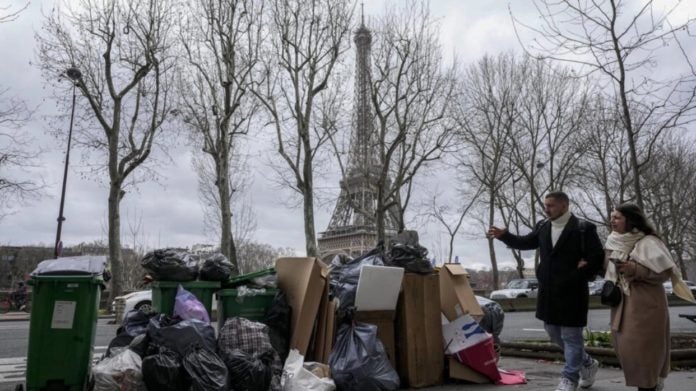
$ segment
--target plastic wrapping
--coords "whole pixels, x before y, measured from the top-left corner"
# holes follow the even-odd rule
[[[94,391],[119,391],[123,390],[136,391],[147,391],[141,369],[142,362],[140,357],[136,353],[129,349],[124,349],[111,357],[106,358],[92,367],[92,374],[94,378]]]
[[[251,288],[247,286],[241,286],[237,288],[237,296],[236,301],[240,303],[244,303],[244,297],[249,297],[254,296],[261,295],[266,293],[266,289],[262,288]]]
[[[197,297],[179,285],[177,291],[174,307],[174,315],[179,317],[184,320],[195,319],[208,323],[210,323],[209,315],[205,307]]]
[[[502,332],[504,324],[504,318],[505,316],[503,308],[497,302],[480,296],[475,296],[484,313],[484,315],[479,324],[484,330],[492,335],[496,344],[500,343],[499,337]]]
[[[320,377],[305,368],[304,359],[297,349],[292,349],[289,354],[283,370],[283,391],[332,391],[337,388],[333,380],[327,377]]]
[[[148,328],[147,334],[153,344],[171,349],[183,356],[194,346],[201,346],[213,352],[216,351],[216,345],[215,330],[211,325],[199,320],[191,319],[172,324],[170,318],[162,314],[151,319]]]
[[[158,353],[145,357],[142,362],[142,367],[143,377],[149,391],[150,390],[173,391],[187,391],[190,386],[190,381],[186,378],[181,356],[174,351],[164,348],[160,348]]]
[[[329,363],[334,381],[338,389],[348,391],[366,391],[397,390],[400,384],[398,374],[391,365],[383,345],[377,338],[377,326],[358,322],[351,324],[343,324],[340,328],[332,351],[329,359]]]
[[[225,364],[218,355],[203,348],[197,347],[190,350],[183,358],[183,366],[191,381],[191,390],[196,391],[223,391],[227,390],[228,378],[228,371]]]
[[[142,259],[141,264],[149,273],[153,279],[163,281],[175,281],[182,282],[195,280],[198,276],[198,259],[193,255],[171,249],[160,249],[147,253]]]
[[[228,370],[230,382],[233,386],[234,390],[245,391],[268,391],[273,375],[270,365],[272,358],[268,353],[259,357],[245,352],[239,349],[233,349],[222,352],[222,358]]]
[[[149,322],[153,314],[147,314],[139,310],[130,310],[124,317],[122,323],[122,331],[129,335],[134,337],[138,335],[146,333]]]
[[[56,259],[45,260],[39,263],[35,270],[30,275],[103,275],[106,269],[107,261],[106,256],[87,255],[89,256],[64,257]]]
[[[233,264],[229,261],[225,255],[221,253],[218,253],[207,256],[200,268],[200,280],[209,281],[227,281],[231,275],[238,273]]]

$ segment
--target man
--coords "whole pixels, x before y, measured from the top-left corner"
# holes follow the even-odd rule
[[[510,247],[519,250],[528,250],[539,249],[540,261],[535,273],[539,284],[536,317],[544,322],[545,328],[551,340],[563,349],[565,360],[562,376],[556,391],[575,391],[578,385],[584,389],[593,386],[599,363],[584,351],[583,330],[587,323],[587,317],[589,296],[587,283],[602,269],[604,252],[594,225],[585,221],[581,221],[569,212],[569,197],[564,192],[553,192],[546,195],[544,202],[544,209],[548,219],[538,223],[530,234],[522,236],[514,235],[508,232],[506,228],[490,227],[488,235],[500,240]]]

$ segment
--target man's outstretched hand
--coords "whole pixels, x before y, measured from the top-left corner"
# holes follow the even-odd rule
[[[494,238],[498,239],[507,232],[507,228],[500,228],[493,226],[491,226],[487,232],[487,237],[490,238]]]

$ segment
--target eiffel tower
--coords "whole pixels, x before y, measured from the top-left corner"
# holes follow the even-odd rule
[[[374,248],[377,243],[377,232],[375,219],[377,203],[377,183],[382,167],[377,157],[377,153],[373,118],[370,100],[371,66],[371,51],[372,35],[370,30],[365,26],[363,13],[361,26],[353,33],[356,46],[355,95],[354,101],[353,128],[351,136],[349,156],[346,172],[340,183],[341,191],[326,231],[321,233],[318,241],[319,251],[324,260],[340,253],[356,257]],[[396,235],[396,225],[391,213],[385,213],[385,225],[387,236]]]

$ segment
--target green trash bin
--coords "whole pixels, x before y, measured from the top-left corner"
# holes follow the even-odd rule
[[[263,293],[256,292],[252,295],[244,295],[240,296],[240,291],[237,289],[222,289],[216,294],[217,302],[217,312],[218,330],[223,326],[226,319],[236,316],[243,317],[255,321],[262,321],[267,310],[271,306],[278,289],[266,288]]]
[[[254,272],[236,276],[230,277],[229,280],[222,283],[222,288],[237,288],[237,287],[250,284],[252,280],[256,278],[263,277],[276,273],[275,268],[269,268]]]
[[[177,291],[179,285],[193,294],[204,306],[212,318],[212,305],[214,293],[220,289],[221,282],[211,281],[192,281],[186,282],[164,281],[154,281],[151,283],[152,295],[152,306],[154,311],[172,316],[174,311],[175,300]]]
[[[103,283],[101,276],[87,275],[34,275],[29,282],[32,287],[32,311],[30,321],[26,379],[26,390],[83,390],[88,379],[91,367],[100,296]]]

